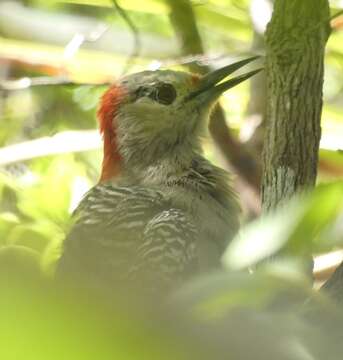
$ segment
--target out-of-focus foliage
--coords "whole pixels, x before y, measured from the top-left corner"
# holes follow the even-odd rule
[[[68,292],[64,289],[52,287],[49,280],[60,252],[61,243],[70,225],[71,214],[84,192],[97,182],[101,159],[101,150],[94,150],[44,156],[48,149],[39,148],[40,155],[21,161],[8,161],[0,156],[0,353],[0,359],[83,359],[249,359],[306,359],[320,358],[341,359],[342,349],[334,334],[342,315],[323,296],[317,300],[331,325],[320,329],[317,324],[305,320],[300,309],[304,299],[311,294],[310,285],[300,260],[312,252],[318,253],[334,250],[342,246],[343,220],[343,158],[342,151],[343,123],[343,28],[338,26],[330,37],[326,54],[322,147],[320,152],[319,185],[315,192],[294,200],[276,213],[247,225],[227,250],[224,261],[228,272],[211,274],[188,284],[170,300],[169,317],[162,311],[151,318],[140,311],[136,314],[118,304],[109,304],[100,299],[88,298],[88,294]],[[27,1],[0,1],[0,81],[25,77],[68,75],[72,80],[93,84],[112,80],[121,74],[133,48],[133,37],[124,21],[114,10],[110,0],[25,0]],[[0,91],[0,146],[4,147],[71,130],[88,130],[96,128],[96,105],[104,86],[35,86],[16,91]],[[254,31],[252,25],[257,19],[263,24],[269,15],[264,5],[267,1],[210,0],[192,2],[209,63],[215,66],[229,62],[231,58],[244,55],[249,51]],[[164,0],[121,0],[120,4],[135,23],[141,39],[142,49],[129,71],[166,66],[180,67],[178,47],[168,17],[169,10]],[[226,94],[222,100],[231,127],[242,136],[248,130],[245,114],[249,97],[248,84],[244,83]],[[243,270],[279,252],[283,255],[282,260],[272,264],[267,263],[251,274]],[[109,26],[96,42],[91,39],[96,31]],[[332,2],[333,13],[343,6],[341,1]],[[205,152],[219,162],[207,142]],[[82,36],[86,39],[79,50],[74,43]],[[61,141],[61,148],[69,146]]]
[[[265,216],[246,226],[236,238],[231,243],[224,257],[224,262],[230,267],[241,269],[247,266],[255,265],[259,261],[280,252],[285,256],[298,256],[329,251],[336,246],[343,245],[343,234],[340,230],[342,225],[343,205],[343,182],[319,185],[311,194],[303,195],[295,198],[290,202],[280,208],[274,213]]]
[[[54,158],[41,159],[31,164],[31,169],[24,168],[22,174],[18,174],[14,177],[10,174],[3,173],[1,187],[1,211],[0,216],[1,246],[19,245],[30,249],[39,253],[41,257],[42,267],[48,270],[48,266],[55,262],[59,254],[59,248],[67,230],[70,220],[72,207],[76,206],[75,201],[79,201],[80,195],[79,191],[83,192],[90,186],[84,168],[76,161],[74,155],[67,155]]]
[[[0,357],[7,360],[80,359],[121,359],[125,360],[142,359],[169,359],[186,360],[192,346],[174,333],[166,329],[159,329],[155,320],[139,313],[135,316],[134,312],[124,312],[123,308],[95,298],[89,294],[80,292],[77,295],[65,289],[53,288],[36,276],[18,280],[17,276],[24,274],[20,272],[11,275],[11,286],[5,286],[9,283],[2,272],[0,279],[0,285],[2,292],[0,303],[0,313],[1,317],[0,332],[2,343],[0,350]],[[197,356],[198,350],[193,347],[192,355]]]

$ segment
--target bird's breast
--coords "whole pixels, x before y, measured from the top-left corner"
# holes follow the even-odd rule
[[[205,254],[204,258],[208,260],[212,258],[218,263],[218,257],[220,258],[227,245],[237,230],[238,224],[238,213],[234,207],[230,208],[226,208],[219,202],[208,192],[191,189],[185,187],[177,189],[165,189],[166,196],[170,199],[172,207],[184,209],[192,218],[199,234],[199,245],[201,253]],[[213,256],[209,256],[211,252]]]

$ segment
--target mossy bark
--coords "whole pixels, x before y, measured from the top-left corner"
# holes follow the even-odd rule
[[[329,5],[327,0],[275,0],[272,18],[266,30],[266,57],[267,95],[268,101],[266,119],[266,129],[263,154],[262,201],[265,212],[273,209],[281,202],[289,198],[299,191],[314,185],[316,180],[319,144],[321,133],[320,123],[322,107],[323,65],[325,46],[330,33],[329,20]]]

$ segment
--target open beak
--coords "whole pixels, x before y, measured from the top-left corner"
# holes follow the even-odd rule
[[[216,70],[207,74],[200,79],[197,89],[188,95],[185,100],[188,101],[196,98],[202,103],[206,103],[211,102],[217,99],[222,93],[231,88],[248,79],[262,70],[263,68],[256,69],[245,74],[241,75],[220,83],[220,81],[247,64],[259,58],[259,56],[256,56],[243,60],[237,62]]]

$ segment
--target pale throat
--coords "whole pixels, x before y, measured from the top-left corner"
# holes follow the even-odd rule
[[[150,153],[151,145],[148,152],[143,151],[130,155],[128,159],[123,158],[123,175],[126,177],[132,177],[145,184],[155,184],[164,183],[171,178],[183,177],[191,168],[194,160],[202,156],[201,147],[197,144],[185,142],[161,152],[158,151],[158,147]]]

